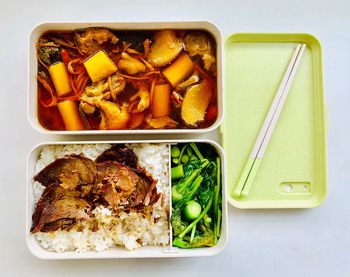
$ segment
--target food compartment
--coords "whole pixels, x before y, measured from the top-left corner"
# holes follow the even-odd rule
[[[206,247],[214,247],[220,239],[221,235],[222,213],[222,193],[221,158],[214,146],[207,143],[181,143],[171,146],[171,170],[172,214],[171,218],[172,236],[172,246],[184,249],[188,249]]]
[[[188,133],[209,131],[217,127],[222,121],[221,56],[221,38],[218,29],[212,24],[205,22],[181,22],[183,23],[119,24],[43,24],[36,27],[30,36],[29,89],[29,120],[36,129],[45,133],[75,134],[98,133]]]
[[[116,144],[112,142],[87,142],[42,144],[33,149],[28,158],[27,179],[27,244],[31,252],[36,256],[46,259],[122,258],[133,257],[177,257],[211,255],[215,254],[222,250],[226,242],[226,205],[223,185],[221,190],[222,196],[222,226],[219,238],[212,246],[194,249],[182,249],[172,246],[173,237],[171,195],[171,148],[176,142],[142,142],[125,142]],[[222,166],[223,160],[221,148],[212,142],[200,142],[214,148]],[[220,180],[224,181],[223,169]],[[197,230],[196,235],[201,235]]]

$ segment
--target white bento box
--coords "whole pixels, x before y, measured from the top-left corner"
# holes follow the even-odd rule
[[[28,94],[27,103],[28,119],[33,128],[38,131],[45,134],[68,135],[93,135],[118,134],[197,134],[211,131],[215,129],[222,123],[223,117],[223,99],[222,76],[222,39],[219,29],[212,23],[204,21],[195,21],[191,22],[182,21],[178,22],[125,22],[119,23],[103,22],[89,23],[85,22],[69,23],[43,23],[36,26],[31,32],[29,40],[29,45]],[[116,30],[126,31],[137,30],[142,30],[179,29],[185,30],[198,29],[206,31],[212,35],[216,42],[217,90],[217,119],[212,125],[206,128],[190,129],[161,129],[133,130],[94,130],[72,131],[54,131],[45,129],[39,122],[37,114],[37,73],[36,42],[42,34],[50,30],[69,30],[86,28],[89,27],[104,27]]]
[[[217,254],[223,250],[227,242],[228,236],[228,220],[226,195],[225,166],[225,156],[223,150],[220,145],[215,142],[208,140],[194,140],[183,140],[179,141],[169,140],[159,140],[119,141],[94,141],[56,142],[50,142],[42,143],[34,147],[28,156],[27,163],[26,186],[26,239],[27,245],[31,253],[35,256],[42,259],[96,259],[119,258],[148,258],[183,257],[208,256]],[[71,252],[58,253],[54,252],[50,252],[41,247],[38,242],[30,232],[30,228],[32,224],[32,216],[35,204],[34,201],[33,188],[32,188],[35,165],[40,152],[44,146],[53,145],[91,144],[98,144],[107,143],[111,144],[120,143],[162,143],[170,145],[180,143],[191,143],[189,142],[202,143],[206,143],[212,145],[216,150],[221,159],[222,207],[222,222],[221,235],[216,245],[212,247],[208,247],[192,249],[181,249],[172,246],[172,235],[170,226],[170,244],[163,247],[150,247],[152,246],[142,247],[130,251],[122,247],[113,247],[101,252],[95,252],[91,251],[83,253]],[[169,185],[171,185],[171,180],[169,175]],[[170,146],[169,148],[169,159],[170,157]],[[171,210],[171,200],[170,202],[170,212]],[[169,168],[170,166],[170,159],[169,160]]]

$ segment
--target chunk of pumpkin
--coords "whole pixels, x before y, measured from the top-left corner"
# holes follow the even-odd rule
[[[184,53],[183,53],[170,65],[162,71],[162,73],[174,88],[178,84],[184,79],[194,70],[194,66],[192,61],[188,54]]]
[[[151,46],[149,54],[147,60],[154,66],[159,67],[164,66],[168,64],[172,61],[179,55],[182,50],[183,46],[182,40],[176,36],[176,32],[172,30],[162,30],[156,32],[154,36],[154,41]]]
[[[104,51],[100,50],[93,55],[84,62],[84,65],[93,83],[95,83],[111,75],[117,71],[117,67]]]
[[[182,104],[181,113],[182,118],[187,124],[191,125],[195,125],[200,121],[204,120],[206,111],[212,97],[212,89],[211,85],[209,81],[205,79],[199,84],[191,86],[187,91]]]

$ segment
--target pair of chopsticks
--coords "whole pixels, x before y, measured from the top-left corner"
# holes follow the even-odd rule
[[[261,128],[254,146],[244,167],[238,182],[232,194],[236,197],[243,196],[247,196],[251,187],[263,157],[268,144],[286,100],[292,83],[306,47],[306,44],[298,44],[289,63],[275,96],[268,113]]]

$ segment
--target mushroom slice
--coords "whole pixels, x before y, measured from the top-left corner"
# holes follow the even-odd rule
[[[206,78],[200,84],[194,85],[190,87],[187,91],[182,104],[181,113],[182,118],[186,124],[196,126],[198,122],[204,120],[206,111],[212,97],[212,87],[210,83]]]
[[[185,50],[188,52],[191,57],[197,55],[199,55],[202,59],[204,63],[204,69],[209,70],[211,66],[215,63],[214,51],[212,43],[210,39],[205,33],[201,32],[192,32],[188,34],[187,34],[184,39]]]
[[[96,103],[101,112],[101,120],[99,128],[103,130],[112,130],[125,129],[128,121],[130,117],[126,106],[121,107],[117,104],[109,101],[103,100],[99,101],[101,102]]]
[[[121,58],[118,63],[118,68],[125,71],[129,74],[133,75],[138,73],[140,72],[144,72],[146,71],[146,67],[144,63],[143,63],[139,60],[131,56],[126,53],[122,53],[121,56]]]
[[[147,118],[146,121],[150,128],[158,129],[165,128],[175,128],[178,123],[172,119],[168,116],[161,116],[163,117],[151,118]]]
[[[153,66],[158,67],[164,66],[168,64],[174,60],[181,52],[183,47],[183,44],[181,39],[177,37],[175,31],[171,30],[162,30],[156,32],[154,37],[154,41],[151,46],[149,55],[148,55],[147,59]]]
[[[81,52],[85,54],[92,54],[100,49],[102,44],[109,41],[111,44],[115,44],[118,42],[118,38],[110,31],[106,29],[102,28],[88,28],[81,32],[76,32],[75,35],[75,40],[77,43]]]

